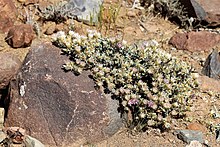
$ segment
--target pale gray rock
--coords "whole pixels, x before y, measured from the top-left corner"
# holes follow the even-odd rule
[[[100,12],[100,8],[103,2],[103,0],[71,0],[66,4],[64,5],[65,9],[65,10],[69,10],[67,11],[68,15],[66,16],[70,17],[77,18],[77,19],[86,23],[97,23],[98,21],[98,16]]]
[[[203,137],[203,133],[201,131],[189,130],[176,130],[175,133],[179,139],[180,139],[185,142],[189,144],[190,142],[195,140],[201,142],[199,143],[204,143]]]
[[[25,147],[44,147],[44,145],[38,140],[30,136],[26,136],[24,141]]]

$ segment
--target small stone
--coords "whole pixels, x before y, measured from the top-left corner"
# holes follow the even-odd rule
[[[38,140],[30,136],[26,136],[24,141],[25,147],[44,147],[44,145]]]
[[[35,34],[31,25],[27,24],[20,24],[22,25],[17,25],[13,27],[10,29],[6,38],[6,40],[10,46],[14,47],[12,48],[26,47],[30,46],[31,43],[35,36]]]
[[[195,130],[200,131],[204,133],[206,132],[206,127],[205,127],[199,123],[195,123],[197,122],[193,123],[190,123],[187,127],[187,129],[191,130]]]
[[[24,135],[22,136],[26,135],[26,130],[22,129],[24,128],[16,127],[6,127],[3,129],[5,133],[6,131],[7,133],[7,130],[13,131],[14,132],[19,131],[21,135]]]
[[[67,4],[64,6],[70,8],[69,10],[68,8],[68,16],[69,18],[73,18],[77,17],[77,20],[83,21],[85,23],[90,24],[94,24],[98,23],[98,18],[100,11],[100,6],[102,5],[103,1],[104,0],[73,0],[69,0]]]
[[[55,30],[55,31],[59,32],[57,31],[67,31],[68,29],[68,27],[63,23],[59,23],[61,24],[57,24]]]
[[[127,12],[127,16],[131,17],[135,17],[136,16],[136,12],[132,10],[131,10]]]
[[[177,134],[177,137],[183,141],[187,143],[191,143],[190,142],[195,140],[200,142],[201,143],[205,142],[203,140],[203,133],[200,131],[186,130],[177,130],[176,129],[175,134]]]
[[[50,35],[53,34],[56,29],[56,23],[54,22],[49,22],[45,24],[46,29],[45,33],[46,35]]]
[[[198,141],[194,141],[196,140],[192,141],[191,141],[189,145],[186,145],[186,147],[202,147],[202,144]]]

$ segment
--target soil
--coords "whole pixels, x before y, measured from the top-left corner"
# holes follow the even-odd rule
[[[189,63],[201,74],[202,64],[208,56],[209,52],[205,52],[193,53],[176,49],[168,44],[169,39],[177,32],[185,32],[185,30],[163,18],[158,16],[154,16],[150,13],[146,13],[146,10],[140,9],[132,9],[132,1],[124,1],[112,0],[112,2],[105,0],[104,2],[105,14],[102,25],[90,26],[74,20],[67,20],[66,22],[56,25],[55,31],[62,30],[67,31],[71,26],[71,21],[74,21],[74,30],[81,34],[85,33],[87,29],[98,29],[104,36],[113,37],[118,37],[125,40],[130,44],[140,40],[146,40],[153,39],[159,42],[162,48],[173,55]],[[171,129],[161,133],[160,130],[151,128],[144,132],[137,132],[125,127],[113,136],[103,141],[95,143],[90,143],[81,146],[86,147],[183,147],[187,144],[178,139],[174,133],[176,129],[186,129],[188,124],[195,122],[201,124],[204,137],[204,140],[207,140],[209,146],[216,147],[214,146],[219,146],[215,139],[215,133],[211,132],[209,128],[211,123],[217,125],[220,119],[215,119],[211,117],[210,112],[214,105],[217,107],[220,106],[218,98],[212,96],[210,92],[200,91],[194,100],[191,112],[188,112],[186,118],[173,121]],[[22,61],[28,52],[28,48],[14,50],[9,47],[2,38],[5,38],[3,34],[0,38],[1,45],[0,48],[1,51],[10,52],[19,56]],[[44,31],[51,27],[51,22],[39,22],[39,25],[41,29],[41,34],[35,39],[38,40],[50,41],[50,35],[45,35]],[[108,18],[112,16],[108,11],[109,6],[120,6],[120,9],[115,22],[111,22]],[[27,10],[34,11],[33,5],[24,6],[21,2],[15,1],[17,7],[19,12],[24,12],[25,7]],[[34,15],[34,20],[38,21],[38,15]],[[47,0],[50,3],[55,3],[55,1]],[[16,23],[23,23],[20,19]],[[44,3],[41,0],[39,4]],[[32,10],[28,8],[33,8]]]

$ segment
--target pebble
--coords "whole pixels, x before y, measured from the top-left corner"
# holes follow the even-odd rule
[[[186,147],[202,147],[202,144],[198,141],[194,141],[196,140],[192,141],[191,141],[189,145],[186,145]]]
[[[187,130],[176,130],[175,133],[176,134],[178,138],[187,143],[191,143],[190,142],[195,140],[201,142],[199,143],[203,143],[204,142],[203,137],[203,133],[201,131]]]
[[[127,16],[131,17],[135,17],[136,16],[136,12],[131,10],[127,12]]]
[[[195,122],[194,123],[190,123],[187,127],[187,129],[191,130],[195,130],[200,131],[204,133],[206,132],[206,127],[199,123]]]
[[[38,140],[32,137],[28,136],[27,136],[24,141],[25,147],[44,147],[44,145]]]
[[[55,22],[52,22],[48,23],[48,26],[45,33],[46,35],[50,35],[54,33],[56,28],[56,26]]]

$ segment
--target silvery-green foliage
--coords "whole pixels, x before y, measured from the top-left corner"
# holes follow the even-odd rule
[[[132,124],[136,125],[136,126],[141,124],[142,128],[149,126],[155,127],[162,126],[166,128],[170,126],[169,123],[171,119],[184,116],[184,113],[190,108],[190,101],[192,94],[192,90],[197,86],[195,74],[191,66],[188,64],[172,56],[158,47],[158,43],[155,41],[150,41],[142,42],[132,46],[127,45],[125,41],[120,41],[116,39],[103,38],[98,32],[89,30],[87,36],[82,36],[72,31],[67,34],[63,32],[59,32],[53,36],[54,43],[62,48],[63,53],[70,57],[70,61],[63,65],[65,70],[70,70],[79,75],[84,70],[91,70],[93,79],[98,87],[103,87],[105,91],[112,94],[114,98],[118,99],[121,103],[122,109],[126,112],[130,111],[132,114]]]
[[[40,10],[41,13],[41,17],[45,20],[52,20],[57,22],[61,22],[65,20],[71,16],[68,14],[72,12],[70,11],[74,8],[70,7],[66,7],[67,3],[68,2],[63,1],[62,2],[52,5],[47,6],[45,9]]]

